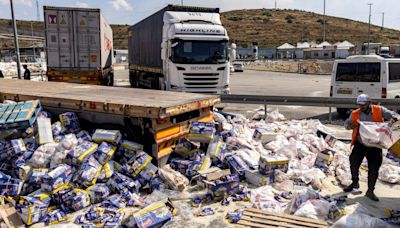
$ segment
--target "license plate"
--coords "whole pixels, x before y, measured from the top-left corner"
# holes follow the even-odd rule
[[[352,90],[350,89],[338,89],[337,92],[337,94],[352,94]]]

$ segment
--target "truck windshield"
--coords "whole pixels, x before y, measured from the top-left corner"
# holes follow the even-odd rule
[[[174,63],[191,64],[213,64],[224,63],[228,60],[227,53],[227,41],[186,41],[178,40],[172,50],[172,60]]]
[[[381,64],[379,63],[340,63],[337,65],[336,80],[336,81],[349,82],[380,82]]]

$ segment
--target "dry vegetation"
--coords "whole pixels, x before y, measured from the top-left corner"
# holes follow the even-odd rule
[[[295,10],[256,9],[254,10],[237,10],[222,13],[221,18],[223,23],[227,28],[230,38],[237,40],[239,47],[249,47],[252,42],[258,42],[260,47],[276,47],[287,42],[294,44],[301,41],[313,41],[320,42],[322,38],[322,15],[310,12]],[[338,41],[348,40],[354,44],[359,45],[367,41],[368,24],[347,19],[327,16],[327,32],[326,37],[327,41],[334,43]],[[372,34],[371,38],[372,42],[380,42],[384,44],[400,44],[400,31],[386,28],[382,31],[380,27],[376,26],[372,26]],[[112,25],[114,36],[114,47],[117,49],[127,49],[128,41],[128,25]],[[28,34],[31,30],[31,21],[17,21],[18,29]],[[7,33],[11,27],[10,20],[0,19],[0,33]],[[33,30],[39,32],[43,33],[43,23],[34,21],[32,22]],[[0,39],[0,47],[13,47],[13,42],[12,40]],[[20,46],[25,47],[32,45],[32,42],[25,41],[21,41]]]

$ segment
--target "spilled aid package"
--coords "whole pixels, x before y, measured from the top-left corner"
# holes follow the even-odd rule
[[[87,161],[80,166],[74,177],[74,182],[82,185],[87,187],[92,185],[95,184],[98,177],[100,173],[102,167],[101,165],[92,154],[87,160]]]
[[[105,183],[110,179],[114,172],[114,166],[115,162],[114,161],[110,161],[105,164],[104,165],[101,170],[98,177],[96,182],[99,183]]]
[[[69,198],[67,204],[69,208],[75,211],[77,211],[87,207],[90,206],[90,197],[88,193],[84,190],[80,189],[73,189],[72,193],[72,197]]]
[[[102,142],[95,153],[94,151],[94,155],[98,162],[103,165],[111,159],[114,154],[116,150],[116,147],[109,144],[105,142],[103,142],[103,144]]]
[[[59,117],[62,124],[65,128],[68,133],[74,133],[76,134],[81,130],[80,125],[79,119],[76,113],[70,112],[65,112],[67,113],[60,114]]]
[[[198,146],[197,146],[185,138],[183,138],[179,140],[174,148],[174,152],[178,154],[183,157],[186,157],[194,153],[197,148],[198,150]]]
[[[31,174],[29,178],[29,183],[32,184],[38,184],[38,185],[43,183],[43,179],[48,173],[50,171],[46,168],[35,168],[34,170],[33,168]]]
[[[206,122],[193,122],[191,125],[189,133],[188,138],[194,142],[196,142],[209,143],[213,138],[216,131],[214,127],[214,123]]]
[[[81,163],[97,150],[98,146],[97,144],[92,142],[86,141],[83,142],[83,143],[76,146],[69,152],[68,153],[66,157],[69,164],[77,165]]]
[[[124,171],[133,177],[135,177],[151,162],[152,158],[152,157],[145,152],[143,151],[138,151],[134,157],[133,157],[125,164],[123,166]]]
[[[138,228],[160,227],[172,218],[172,215],[170,211],[166,205],[162,202],[157,202],[148,206],[137,212],[133,215],[134,222]]]
[[[261,156],[260,158],[259,165],[259,169],[260,173],[266,175],[270,174],[274,172],[274,170],[279,170],[286,173],[288,169],[289,161],[289,160],[286,156],[280,155],[271,156],[267,155],[269,156]]]
[[[55,167],[46,174],[42,179],[43,183],[41,185],[42,190],[49,192],[55,192],[64,185],[68,183],[72,178],[72,169],[69,165],[63,164],[62,164]]]
[[[22,189],[23,183],[20,179],[16,179],[12,178],[11,177],[0,172],[0,195],[7,195],[5,194],[12,196],[19,195]]]
[[[115,145],[119,145],[122,139],[122,135],[121,135],[120,131],[116,130],[112,130],[96,129],[96,130],[93,135],[92,138],[93,141],[98,143],[102,142],[106,142]]]
[[[126,195],[130,193],[137,193],[139,190],[141,186],[139,182],[138,181],[134,181],[130,178],[120,173],[116,172],[115,172],[109,180],[107,184],[113,192],[118,192],[122,195]]]
[[[274,141],[279,134],[272,130],[273,129],[260,128],[256,128],[255,132],[254,130],[253,138],[254,140],[258,140],[262,142],[263,143],[268,143]]]
[[[235,173],[233,174],[229,174],[222,177],[216,180],[212,181],[203,180],[208,190],[213,196],[215,198],[223,197],[226,194],[231,195],[239,192],[239,190],[240,182],[239,175]]]
[[[255,186],[259,187],[267,185],[271,185],[275,180],[275,173],[273,172],[267,175],[265,175],[261,174],[258,170],[245,170],[245,177],[247,182],[254,185]]]
[[[94,204],[104,202],[102,201],[106,200],[110,193],[110,191],[107,185],[105,184],[95,184],[95,185],[88,187],[86,190],[88,193],[90,197],[91,203]]]
[[[16,205],[15,207],[18,214],[22,220],[26,225],[31,225],[40,222],[42,222],[46,219],[47,213],[48,204],[45,203],[37,199],[32,197],[23,196],[18,200],[16,201]]]
[[[26,152],[27,150],[26,145],[25,147],[25,143],[22,138],[18,139],[11,140],[11,144],[14,150],[15,155],[16,155]]]

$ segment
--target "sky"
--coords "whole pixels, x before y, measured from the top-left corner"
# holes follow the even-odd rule
[[[43,5],[56,6],[81,7],[100,8],[110,23],[115,24],[134,24],[169,4],[181,4],[198,6],[215,7],[220,8],[221,12],[239,9],[275,8],[275,0],[38,0],[39,6],[40,19],[43,20]],[[368,3],[372,3],[371,23],[380,26],[382,23],[382,13],[384,13],[384,21],[385,27],[392,28],[400,30],[400,15],[398,12],[400,5],[400,0],[326,0],[326,14],[332,16],[347,18],[368,23],[369,13],[369,7]],[[324,0],[276,0],[277,8],[282,9],[298,9],[323,14],[323,4]],[[37,20],[36,0],[14,0],[15,15],[17,20]],[[9,8],[10,0],[0,0],[0,18],[11,18],[11,13]]]

